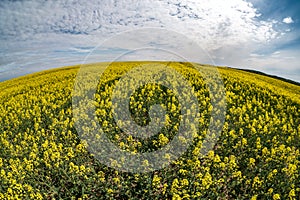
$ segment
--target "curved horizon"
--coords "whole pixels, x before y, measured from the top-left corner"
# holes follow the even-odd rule
[[[203,1],[189,0],[178,2],[174,0],[129,3],[125,1],[114,2],[109,0],[82,3],[78,0],[70,2],[59,1],[55,3],[47,1],[11,1],[5,0],[0,2],[0,40],[1,44],[0,55],[0,80],[5,80],[22,75],[51,68],[79,64],[93,49],[106,40],[122,32],[143,28],[162,28],[175,31],[187,36],[203,47],[212,56],[213,64],[238,68],[255,70],[300,82],[300,68],[299,64],[300,44],[300,15],[298,11],[300,7],[300,2],[296,0],[279,1],[239,0],[225,2],[220,0],[212,1],[207,0]],[[97,52],[98,58],[97,62],[104,61],[111,61],[114,56],[129,49],[122,48],[127,41],[100,48]],[[154,47],[165,46],[176,49],[176,45],[169,41],[162,41],[158,38],[150,44]],[[143,38],[135,37],[135,45],[143,45]]]

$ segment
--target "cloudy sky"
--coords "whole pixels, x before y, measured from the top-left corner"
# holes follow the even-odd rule
[[[86,57],[91,51],[93,55],[88,61],[92,62],[113,60],[119,55],[131,50],[127,43],[134,42],[137,49],[149,46],[176,50],[176,39],[172,38],[165,39],[169,34],[161,38],[146,44],[144,35],[134,34],[134,31],[143,28],[159,28],[176,32],[183,35],[198,44],[209,56],[211,60],[207,60],[199,54],[199,62],[234,67],[254,69],[300,82],[300,0],[294,0],[200,0],[109,0],[89,1],[71,0],[67,1],[17,0],[1,0],[0,5],[0,81],[41,70],[87,62]],[[147,51],[128,58],[139,60],[147,58],[158,59],[154,56],[150,57],[153,51]],[[131,31],[132,41],[125,37],[120,40],[124,31]],[[149,30],[148,35],[156,34]],[[118,42],[104,42],[113,40]]]

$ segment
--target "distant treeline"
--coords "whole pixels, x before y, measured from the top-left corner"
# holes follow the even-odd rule
[[[269,77],[277,79],[293,84],[300,86],[300,83],[295,81],[291,80],[281,77],[274,75],[267,74],[259,71],[248,69],[237,69],[240,70],[253,73],[258,74]]]

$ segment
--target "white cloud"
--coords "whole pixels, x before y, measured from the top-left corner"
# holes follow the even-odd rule
[[[5,2],[0,8],[0,33],[5,37],[17,37],[20,39],[34,39],[37,34],[51,33],[81,35],[88,35],[92,34],[101,37],[108,37],[113,34],[126,30],[143,27],[164,27],[187,34],[196,39],[208,48],[215,49],[227,44],[239,44],[246,41],[251,40],[262,42],[267,41],[275,37],[277,33],[272,27],[273,22],[257,22],[256,17],[260,15],[255,8],[251,4],[241,0],[224,1],[222,0],[204,0],[200,1],[196,0],[187,0],[179,1],[177,0],[157,1],[143,0],[145,1],[123,0],[117,1],[107,0],[94,2],[92,1],[83,2],[78,0],[62,2],[62,1],[57,2],[47,1],[27,1]]]
[[[284,18],[282,22],[287,23],[285,24],[290,24],[294,22],[292,18],[291,17],[287,17],[285,18]]]
[[[6,64],[15,60],[14,53],[19,52],[17,63],[23,63],[21,67],[36,68],[33,64],[25,64],[34,59],[38,60],[40,66],[54,66],[73,64],[76,60],[79,64],[91,48],[100,44],[106,39],[124,31],[145,27],[160,27],[179,32],[194,40],[214,58],[217,63],[222,60],[223,64],[240,66],[259,49],[264,47],[283,36],[281,32],[272,27],[279,22],[275,20],[265,21],[258,20],[261,13],[250,3],[244,0],[233,0],[229,1],[217,0],[116,0],[82,1],[78,0],[66,1],[45,1],[30,0],[26,1],[0,1],[0,43],[5,50],[0,50],[0,55]],[[176,42],[171,37],[169,41],[162,41],[158,39],[156,42],[161,44],[176,47]],[[100,59],[109,59],[115,57],[104,49]],[[135,46],[143,45],[144,38],[138,38],[133,35]],[[124,40],[114,44],[116,48],[122,48],[122,43],[129,42]],[[35,52],[30,54],[27,52]]]

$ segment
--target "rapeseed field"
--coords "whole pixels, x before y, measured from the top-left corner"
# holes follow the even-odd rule
[[[78,112],[72,106],[74,84],[79,68],[75,66],[41,72],[0,83],[0,199],[253,199],[300,199],[300,194],[300,87],[283,81],[253,73],[222,67],[218,68],[224,85],[226,101],[225,110],[215,110],[216,113],[224,113],[224,123],[218,122],[222,127],[222,131],[213,147],[205,155],[201,156],[201,149],[204,139],[209,134],[208,127],[211,120],[211,111],[215,109],[211,102],[211,98],[206,80],[188,63],[170,62],[168,66],[178,71],[189,83],[197,100],[197,119],[199,125],[193,133],[192,144],[183,155],[162,169],[139,173],[121,171],[100,162],[94,152],[90,152],[86,141],[80,138],[75,125],[74,112]],[[103,74],[94,95],[95,117],[91,127],[83,123],[81,128],[87,132],[100,124],[104,132],[114,145],[124,151],[134,153],[155,151],[165,146],[176,136],[182,118],[179,97],[170,89],[158,84],[148,84],[138,88],[131,95],[129,101],[130,115],[139,126],[145,126],[150,123],[149,108],[154,104],[158,104],[166,110],[164,122],[165,126],[156,134],[146,139],[137,138],[127,134],[119,128],[113,116],[111,94],[115,86],[127,71],[146,62],[115,62],[110,65],[109,71]],[[103,70],[105,64],[99,63],[80,67],[98,67]],[[165,155],[165,159],[170,159],[173,155]],[[84,119],[88,116],[80,116]],[[147,160],[143,163],[147,166]]]

